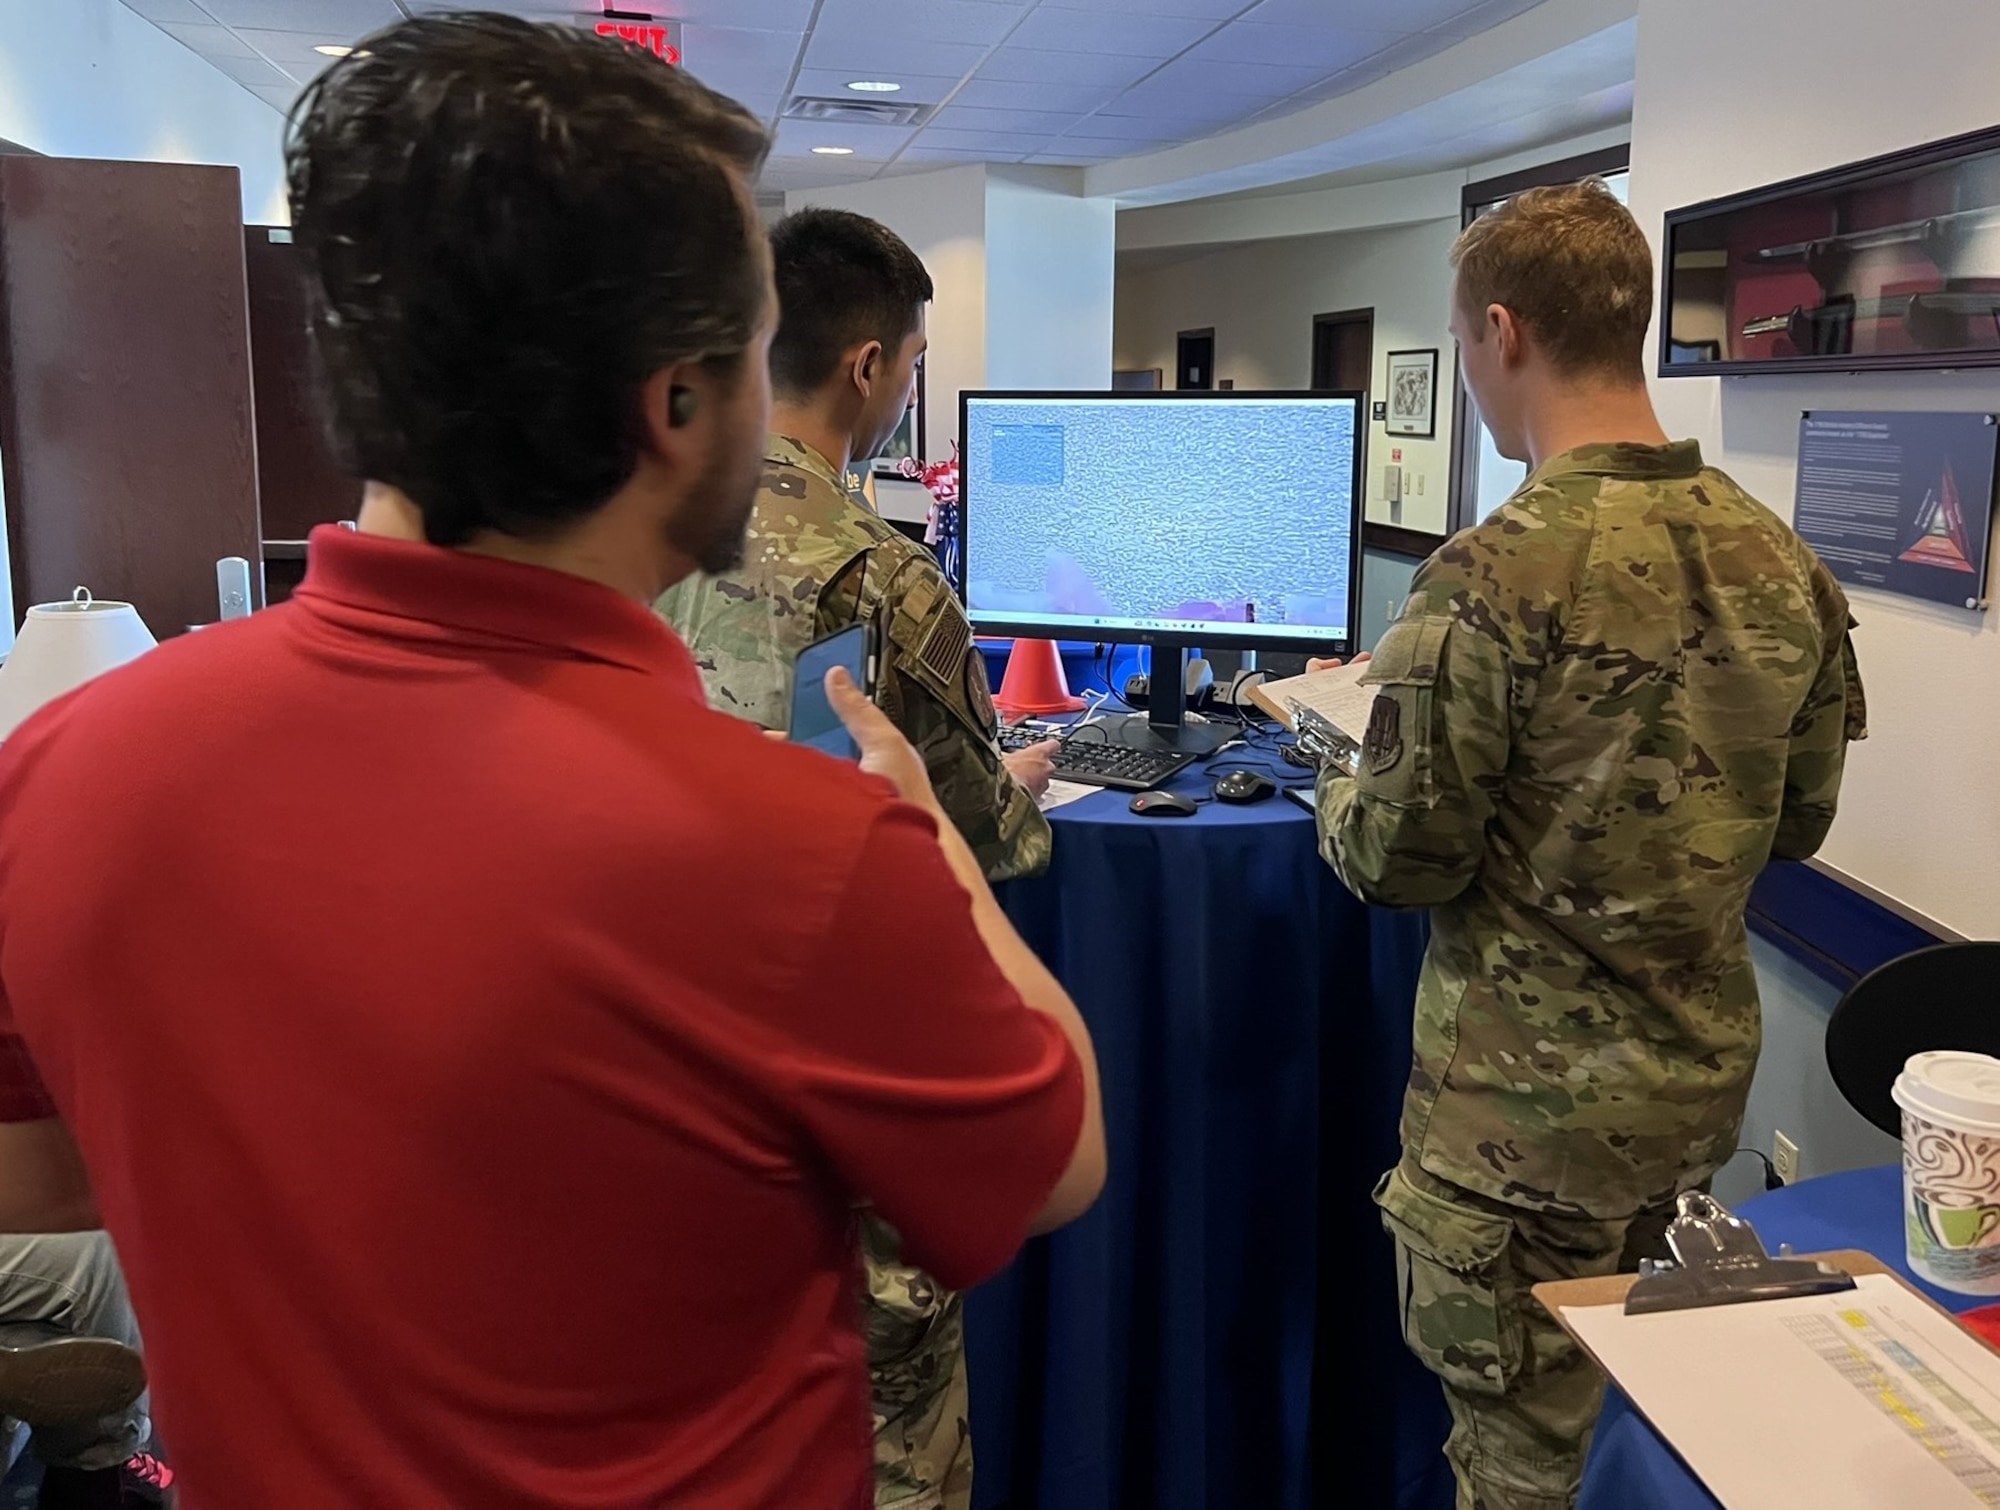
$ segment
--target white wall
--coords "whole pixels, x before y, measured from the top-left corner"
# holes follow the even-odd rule
[[[2000,53],[2000,7],[1987,0],[1810,0],[1743,4],[1738,0],[1645,0],[1641,10],[1633,142],[1633,209],[1656,243],[1665,210],[1996,123],[2000,111],[1990,60]],[[1871,738],[1853,751],[1838,820],[1824,855],[1831,864],[1961,933],[2000,938],[2000,784],[1993,776],[2000,735],[2000,613],[1950,610],[1856,589],[1857,644],[1869,693]],[[1708,457],[1787,518],[1794,503],[1798,417],[1803,408],[2000,410],[2000,372],[1819,377],[1681,378],[1653,385],[1667,430],[1699,438]],[[1911,47],[1918,36],[1950,39],[1948,47]]]
[[[988,387],[1102,387],[1109,386],[1114,268],[1115,206],[1079,197],[1081,175],[1071,170],[1005,172],[974,165],[931,173],[787,193],[787,210],[811,206],[846,209],[878,219],[900,235],[927,265],[936,289],[928,315],[929,353],[926,359],[924,453],[927,460],[946,457],[957,435],[960,392]],[[878,479],[877,502],[887,518],[923,518],[929,497],[916,485]]]
[[[1439,352],[1437,422],[1433,440],[1388,437],[1382,424],[1370,421],[1366,486],[1367,519],[1435,533],[1446,530],[1455,383],[1453,348],[1447,329],[1451,278],[1447,257],[1459,224],[1453,217],[1393,228],[1281,239],[1227,247],[1166,266],[1128,269],[1118,278],[1115,333],[1116,366],[1121,369],[1160,368],[1170,379],[1176,365],[1175,337],[1179,330],[1213,327],[1216,333],[1216,375],[1240,388],[1305,389],[1311,377],[1312,323],[1314,315],[1372,306],[1375,314],[1371,401],[1384,398],[1387,351],[1436,347]],[[1395,513],[1381,498],[1382,469],[1397,446],[1403,450],[1405,500]]]
[[[1116,221],[1115,203],[1081,198],[1081,172],[1061,169],[1055,182],[1027,184],[995,171],[989,175],[987,213],[987,385],[993,387],[1108,388],[1111,380]]]
[[[944,457],[956,432],[958,392],[983,386],[987,357],[987,170],[979,164],[931,173],[870,181],[852,185],[787,192],[787,212],[809,206],[844,209],[878,220],[902,237],[925,263],[936,288],[927,317],[929,352],[926,358],[926,458]]]
[[[116,0],[63,0],[58,4],[0,0],[0,137],[47,155],[234,165],[240,169],[246,222],[288,224],[283,181],[281,114]]]
[[[1894,1161],[1899,1155],[1899,1141],[1876,1128],[1850,1106],[1832,1080],[1825,1061],[1825,1028],[1841,993],[1768,943],[1753,937],[1752,950],[1762,1005],[1764,1049],[1738,1146],[1771,1155],[1774,1134],[1783,1131],[1799,1149],[1801,1178]],[[1761,1187],[1762,1167],[1744,1158],[1717,1182],[1717,1196],[1731,1206]]]

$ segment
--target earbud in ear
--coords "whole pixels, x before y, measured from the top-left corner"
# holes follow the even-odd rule
[[[668,409],[669,424],[674,427],[686,426],[698,412],[699,400],[694,390],[684,387],[675,387],[670,390]]]

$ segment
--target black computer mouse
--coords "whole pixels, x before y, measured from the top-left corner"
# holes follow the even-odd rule
[[[1277,790],[1276,784],[1268,778],[1254,771],[1239,770],[1225,774],[1215,784],[1214,795],[1218,801],[1233,804],[1247,804],[1269,799]]]
[[[1197,804],[1189,798],[1163,790],[1154,790],[1141,793],[1130,802],[1130,811],[1141,815],[1157,817],[1181,817],[1194,815],[1198,810]]]

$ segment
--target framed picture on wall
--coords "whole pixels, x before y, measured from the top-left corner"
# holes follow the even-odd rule
[[[1429,439],[1435,437],[1436,417],[1436,397],[1439,349],[1392,351],[1387,354],[1387,416],[1385,428],[1387,435]]]
[[[925,400],[925,368],[919,363],[916,374],[916,403],[905,411],[903,418],[880,454],[873,459],[871,470],[876,475],[897,475],[900,462],[910,458],[923,459]]]

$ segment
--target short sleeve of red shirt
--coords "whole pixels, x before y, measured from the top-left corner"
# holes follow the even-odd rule
[[[1025,1005],[978,937],[969,900],[948,869],[929,819],[914,808],[895,804],[874,821],[820,958],[807,979],[811,1015],[796,1025],[795,1057],[784,1069],[794,1109],[849,1186],[900,1231],[908,1258],[954,1289],[968,1288],[1009,1263],[1073,1154],[1083,1111],[1082,1068],[1058,1024]]]

